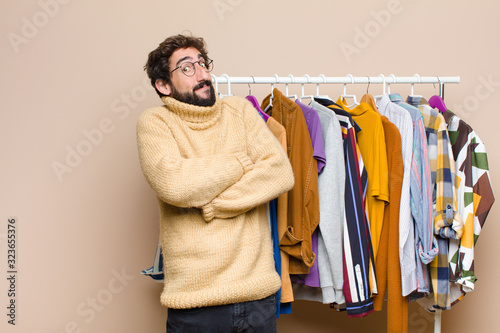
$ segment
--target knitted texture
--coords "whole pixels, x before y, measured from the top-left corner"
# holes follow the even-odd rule
[[[160,208],[160,235],[164,257],[165,284],[161,297],[162,304],[170,308],[188,308],[226,304],[260,299],[271,295],[280,288],[280,279],[274,268],[271,236],[264,204],[292,188],[294,181],[292,170],[286,154],[251,104],[245,99],[234,97],[218,99],[212,107],[201,107],[183,103],[169,97],[163,97],[165,105],[147,110],[139,118],[137,126],[137,138],[140,162],[145,177],[157,196]]]

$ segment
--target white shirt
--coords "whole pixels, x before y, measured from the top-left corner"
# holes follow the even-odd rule
[[[399,243],[399,255],[401,268],[402,288],[402,295],[406,296],[417,289],[417,272],[415,252],[414,224],[411,212],[410,193],[410,175],[413,147],[413,122],[409,113],[402,107],[392,103],[388,94],[384,94],[381,98],[376,98],[377,107],[381,115],[386,116],[399,130],[401,135],[402,153],[404,169],[400,206]]]

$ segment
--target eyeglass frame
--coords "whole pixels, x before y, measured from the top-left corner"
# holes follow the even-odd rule
[[[213,64],[213,59],[207,58],[208,59],[203,58],[193,62],[187,61],[183,62],[183,63],[175,68],[171,71],[169,72],[169,76],[170,75],[176,70],[188,63],[192,64],[194,71],[192,75],[187,75],[186,73],[182,72],[185,76],[190,77],[194,76],[196,73],[196,68],[195,64],[198,63],[199,66],[203,68],[201,64],[200,65],[200,61],[205,61],[205,66],[204,68],[206,72],[211,72],[213,68],[213,66],[208,71],[207,67]]]

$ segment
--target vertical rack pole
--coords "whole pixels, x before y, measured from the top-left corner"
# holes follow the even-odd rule
[[[434,333],[441,333],[441,315],[442,311],[437,309],[434,315]]]

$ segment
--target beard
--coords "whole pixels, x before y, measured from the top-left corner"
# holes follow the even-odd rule
[[[207,80],[202,82],[195,86],[191,92],[182,93],[176,90],[176,89],[172,84],[171,89],[171,97],[172,97],[179,101],[190,104],[198,106],[213,106],[216,100],[215,92],[211,81]],[[196,90],[204,87],[205,86],[210,87],[209,92],[209,97],[205,98],[199,97],[195,92]]]

